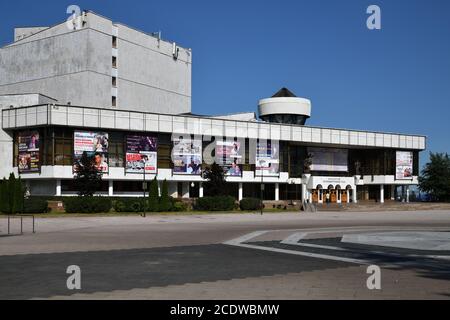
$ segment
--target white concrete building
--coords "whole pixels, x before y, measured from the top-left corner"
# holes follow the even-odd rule
[[[244,197],[259,197],[262,183],[265,200],[324,202],[328,200],[337,203],[374,199],[381,202],[394,198],[396,187],[402,186],[408,195],[408,187],[418,183],[419,152],[426,148],[426,137],[415,135],[305,126],[305,122],[312,114],[311,100],[297,97],[285,87],[271,97],[259,101],[259,119],[251,112],[218,116],[200,116],[191,114],[191,79],[192,51],[112,21],[90,12],[83,14],[80,25],[73,29],[67,28],[66,22],[47,28],[16,28],[15,42],[0,49],[0,105],[2,109],[0,137],[1,177],[13,172],[26,181],[32,195],[73,195],[74,171],[82,154],[89,154],[103,173],[104,184],[100,193],[111,196],[141,196],[143,179],[168,180],[171,196],[187,198],[200,197],[209,194],[203,187],[202,168],[209,164],[209,156],[224,167],[229,188],[223,191],[240,199]]]

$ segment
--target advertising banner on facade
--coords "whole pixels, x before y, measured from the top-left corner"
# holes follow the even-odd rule
[[[265,141],[263,142],[257,142],[256,147],[255,176],[279,176],[279,141]]]
[[[326,148],[308,148],[308,154],[312,156],[312,163],[310,169],[313,171],[323,171],[344,172],[348,172],[348,150],[344,149]]]
[[[40,171],[40,155],[39,157],[40,148],[39,131],[29,131],[27,132],[21,132],[17,135],[18,143],[18,167],[19,173],[35,173]]]
[[[215,158],[216,163],[223,167],[226,176],[242,176],[242,161],[243,157],[241,151],[241,145],[239,141],[216,141],[215,154]]]
[[[126,138],[126,162],[125,173],[138,173],[143,174],[145,169],[145,173],[153,174],[157,174],[157,137],[152,136],[148,135],[128,135]]]
[[[201,174],[202,156],[202,140],[178,139],[174,139],[173,144],[172,156],[173,166],[173,174],[186,174],[199,175]]]
[[[109,138],[108,133],[100,132],[74,131],[74,171],[79,166],[82,155],[86,152],[87,156],[92,160],[96,168],[103,173],[109,173],[108,156]]]
[[[399,180],[411,180],[413,177],[413,153],[408,151],[397,151],[396,154],[396,179]]]

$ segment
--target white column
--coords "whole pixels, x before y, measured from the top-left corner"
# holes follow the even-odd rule
[[[409,199],[410,191],[409,186],[406,186],[406,202],[409,203]]]
[[[350,203],[350,196],[349,191],[350,190],[346,189],[347,201],[347,203]]]
[[[391,185],[391,200],[395,200],[395,185]]]
[[[380,186],[380,203],[384,203],[384,186],[382,183]]]
[[[243,183],[239,183],[238,186],[238,199],[240,202],[243,198]]]
[[[279,183],[275,183],[275,201],[279,201]]]
[[[355,189],[352,190],[352,199],[353,203],[357,203],[357,188],[355,185]]]
[[[199,197],[202,198],[203,198],[204,194],[203,184],[201,181],[199,184]]]
[[[58,179],[56,181],[56,196],[60,196],[62,195],[61,188],[61,181],[62,180]]]
[[[313,201],[312,196],[312,192],[309,190],[307,190],[308,200],[309,198],[309,203],[312,203]]]
[[[109,180],[108,191],[108,196],[112,197],[114,193],[113,192],[113,180]]]

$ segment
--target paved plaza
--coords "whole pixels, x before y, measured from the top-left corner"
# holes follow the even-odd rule
[[[411,211],[407,212],[341,212],[252,214],[221,214],[177,216],[120,217],[41,218],[36,221],[37,234],[30,233],[30,221],[24,221],[25,235],[5,236],[6,219],[0,217],[0,299],[450,299],[450,293],[450,211]],[[75,264],[81,268],[81,290],[69,290],[66,285],[67,277],[66,268]],[[366,286],[368,265],[378,265],[381,269],[381,290],[369,290]],[[16,221],[11,231],[19,231]]]

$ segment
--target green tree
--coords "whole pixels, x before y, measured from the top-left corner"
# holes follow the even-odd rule
[[[430,152],[430,160],[423,169],[419,178],[419,189],[424,192],[428,193],[434,201],[450,201],[450,159],[448,153],[434,153]]]
[[[74,181],[75,187],[79,196],[83,197],[92,196],[100,189],[102,178],[102,174],[95,166],[92,158],[88,156],[87,152],[84,152],[79,162],[75,167],[75,174]]]
[[[148,210],[151,212],[157,212],[159,209],[159,197],[158,182],[156,178],[156,177],[151,181],[149,191],[148,206]]]
[[[161,191],[161,195],[159,203],[159,211],[166,212],[171,210],[171,203],[168,192],[168,185],[167,180],[164,180],[162,184]]]
[[[224,175],[224,169],[216,163],[206,168],[203,174],[203,178],[207,180],[203,184],[206,191],[209,196],[219,196],[223,195],[226,188],[226,183]]]
[[[20,178],[16,179],[14,174],[12,172],[7,180],[5,177],[0,184],[0,194],[1,192],[0,201],[0,211],[4,213],[11,214],[19,213],[23,210],[23,205],[25,189],[22,182]]]

